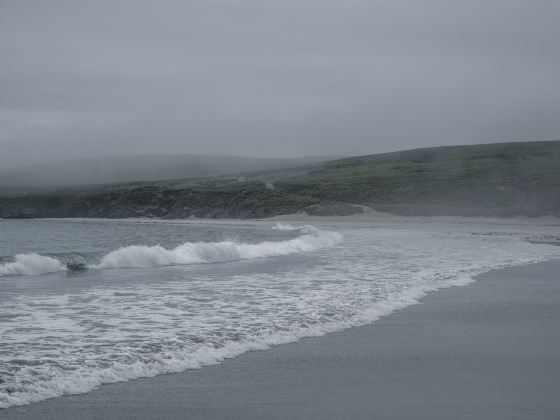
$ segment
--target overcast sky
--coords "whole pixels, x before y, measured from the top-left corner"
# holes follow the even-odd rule
[[[560,140],[560,0],[276,0],[48,0],[0,0],[0,168],[46,160],[118,154],[181,153],[229,154],[259,156],[356,155],[427,146],[522,140]]]

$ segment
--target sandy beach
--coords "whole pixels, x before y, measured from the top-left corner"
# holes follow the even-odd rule
[[[220,365],[179,373],[103,386],[85,395],[66,396],[27,406],[15,407],[0,411],[1,419],[341,419],[558,419],[560,415],[560,281],[560,262],[554,261],[489,272],[482,275],[472,285],[441,290],[422,298],[421,303],[392,314],[371,325],[247,354],[226,361]]]
[[[560,53],[560,1],[224,1],[0,0],[0,420],[560,420]]]

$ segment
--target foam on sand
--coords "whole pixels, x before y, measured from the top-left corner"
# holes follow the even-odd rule
[[[167,270],[139,270],[128,278],[119,270],[98,271],[95,275],[85,272],[79,286],[66,281],[52,289],[40,281],[34,289],[5,294],[0,308],[0,348],[4,355],[0,363],[0,408],[27,404],[62,395],[87,392],[102,384],[203,367],[246,352],[370,323],[395,311],[415,303],[426,293],[446,287],[468,284],[473,276],[488,270],[560,257],[560,247],[532,244],[507,236],[386,229],[353,228],[344,231],[344,243],[338,233],[306,227],[298,229],[297,237],[284,241],[249,244],[230,241],[187,243],[172,249],[139,246],[125,247],[105,255],[96,264],[98,268],[138,266],[143,267],[258,258],[286,255],[278,264],[257,264],[249,269],[243,264],[225,267],[209,265],[195,273],[173,270],[173,276],[166,276]],[[303,256],[298,253],[321,249]]]

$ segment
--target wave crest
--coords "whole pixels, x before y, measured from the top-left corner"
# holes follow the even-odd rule
[[[0,276],[13,275],[36,275],[78,268],[100,269],[115,268],[150,267],[245,260],[286,255],[302,252],[312,251],[337,244],[342,240],[342,236],[336,232],[320,230],[310,226],[305,226],[300,228],[290,227],[290,230],[300,230],[302,234],[294,239],[276,242],[268,241],[254,244],[231,241],[213,242],[187,242],[172,249],[167,249],[159,245],[154,246],[134,245],[121,248],[111,252],[103,256],[95,262],[86,263],[85,257],[79,254],[78,260],[64,256],[59,259],[37,254],[19,254],[14,257],[14,261],[0,265]]]
[[[169,250],[159,246],[130,246],[118,249],[104,256],[98,264],[92,268],[148,267],[185,264],[221,262],[279,256],[315,250],[340,243],[342,236],[338,233],[316,229],[312,231],[308,230],[298,237],[290,240],[275,242],[266,241],[256,244],[240,243],[232,241],[227,241],[211,243],[203,242],[191,243],[187,242],[173,249]]]
[[[13,275],[35,275],[66,270],[66,266],[61,262],[54,258],[40,255],[35,253],[29,254],[19,254],[14,257],[14,261],[6,264],[0,264],[0,276]]]

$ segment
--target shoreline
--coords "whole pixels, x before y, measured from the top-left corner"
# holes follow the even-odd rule
[[[421,298],[419,304],[402,309],[371,324],[275,347],[264,351],[246,353],[217,365],[178,373],[105,385],[87,394],[66,396],[30,405],[0,410],[0,418],[18,419],[169,418],[249,419],[268,418],[370,418],[374,413],[381,418],[527,418],[552,419],[560,415],[560,402],[556,401],[554,391],[560,384],[560,342],[556,335],[560,325],[560,289],[556,273],[560,271],[560,260],[495,270],[481,275],[467,287],[442,289]],[[535,416],[521,412],[530,408]]]
[[[136,223],[143,224],[216,225],[269,225],[288,224],[303,225],[312,224],[320,227],[337,229],[341,227],[360,228],[378,228],[450,231],[481,235],[512,236],[533,244],[560,245],[560,218],[553,216],[546,216],[538,218],[517,217],[511,218],[446,216],[402,216],[372,211],[358,216],[311,216],[303,214],[296,214],[267,218],[245,219],[212,219],[198,218],[176,219],[152,218],[48,218],[26,219],[0,219],[7,222],[29,221],[34,222],[48,221],[78,223]]]

